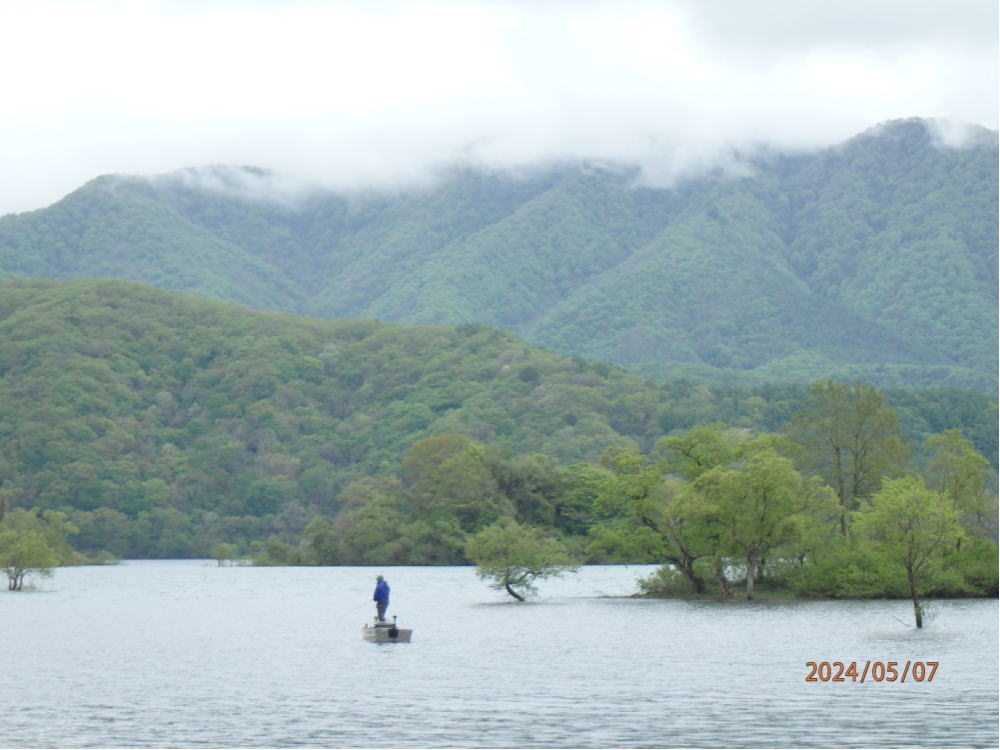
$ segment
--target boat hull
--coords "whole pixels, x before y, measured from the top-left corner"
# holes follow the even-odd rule
[[[364,625],[362,633],[364,640],[375,643],[407,643],[411,641],[412,633],[412,629],[381,626],[373,626]]]

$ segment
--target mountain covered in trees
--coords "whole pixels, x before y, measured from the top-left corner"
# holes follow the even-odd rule
[[[331,319],[368,318],[410,324],[499,326],[546,350],[610,362],[659,381],[679,377],[715,385],[858,378],[884,388],[946,387],[994,392],[997,367],[997,135],[979,130],[961,149],[943,145],[930,122],[908,120],[886,123],[833,148],[809,154],[760,156],[739,176],[705,176],[665,188],[642,187],[631,170],[589,165],[563,165],[514,173],[457,170],[428,187],[391,193],[293,192],[274,188],[274,176],[254,168],[203,168],[155,178],[111,176],[97,178],[49,208],[0,218],[0,278],[39,277],[58,279],[113,277],[262,309]],[[407,334],[460,342],[467,333]],[[340,324],[354,330],[394,330],[358,322]],[[509,338],[494,330],[474,336]]]
[[[355,552],[338,560],[383,562],[401,559],[389,549],[378,559],[360,557],[390,539],[402,545],[399,525],[386,533],[384,513],[407,518],[414,508],[451,498],[441,530],[413,520],[407,558],[440,563],[462,546],[453,526],[471,513],[517,514],[521,521],[584,535],[599,457],[610,449],[649,451],[663,436],[710,423],[723,423],[740,432],[774,432],[788,422],[807,394],[808,386],[714,387],[692,383],[654,383],[609,365],[535,349],[507,330],[480,325],[405,326],[369,320],[332,321],[248,309],[118,280],[13,280],[0,283],[0,512],[18,508],[69,514],[78,548],[128,557],[206,556],[215,542],[235,543],[245,551],[254,540],[296,541],[312,519],[362,516],[373,530],[370,539],[354,534]],[[996,454],[996,398],[971,391],[887,391],[904,437],[918,447],[931,435],[958,428],[986,457]],[[907,461],[927,462],[917,450]]]

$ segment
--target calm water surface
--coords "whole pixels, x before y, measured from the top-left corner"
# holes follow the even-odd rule
[[[153,747],[996,747],[998,742],[998,613],[995,599],[937,602],[931,624],[920,632],[908,625],[911,615],[906,602],[698,602],[630,600],[636,579],[653,569],[642,566],[594,566],[540,585],[540,598],[526,604],[512,603],[477,579],[472,568],[220,568],[206,561],[149,561],[102,567],[61,569],[30,592],[0,592],[0,654],[0,748]],[[866,660],[937,660],[941,665],[931,683],[806,683],[805,661]],[[414,631],[413,643],[378,645],[361,641],[360,627],[374,612],[371,595],[376,572],[383,572],[393,588],[389,612]]]

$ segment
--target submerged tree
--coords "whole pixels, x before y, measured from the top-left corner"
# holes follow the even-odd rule
[[[230,565],[235,565],[239,557],[239,549],[236,544],[220,542],[213,546],[211,553],[212,558],[216,560],[219,567]]]
[[[76,531],[76,527],[67,521],[63,512],[45,511],[39,516],[38,511],[19,508],[8,513],[0,523],[0,565],[8,576],[8,590],[22,590],[26,576],[33,574],[43,576],[51,575],[53,568],[71,560],[75,554],[66,541],[66,536]]]
[[[953,502],[948,497],[927,488],[920,477],[908,476],[895,480],[887,480],[870,505],[855,515],[854,528],[859,537],[875,543],[874,552],[889,564],[900,566],[905,570],[908,592],[912,601],[916,628],[923,627],[923,609],[921,598],[931,589],[942,559],[956,548],[956,542],[963,534]]]
[[[60,561],[54,551],[49,547],[41,533],[34,530],[18,531],[3,528],[0,532],[0,562],[8,578],[8,589],[14,591],[21,590],[26,576],[30,573],[48,577]]]
[[[577,569],[564,545],[555,538],[543,536],[540,530],[520,524],[510,518],[503,518],[468,538],[466,545],[466,555],[476,563],[478,576],[484,580],[492,580],[491,587],[497,590],[504,590],[520,602],[536,592],[534,581]]]

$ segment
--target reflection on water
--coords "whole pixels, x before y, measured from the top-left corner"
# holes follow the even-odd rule
[[[485,586],[470,568],[221,568],[203,561],[148,561],[109,567],[62,569],[32,593],[0,593],[0,622],[5,642],[0,675],[0,747],[816,747],[995,747],[998,741],[997,602],[993,600],[940,601],[930,627],[916,631],[906,602],[698,602],[631,599],[635,580],[652,569],[644,566],[591,566],[562,579],[542,582],[540,599],[519,605]],[[806,683],[806,661],[939,661],[933,683]],[[393,585],[389,612],[414,631],[412,644],[377,645],[362,641],[360,626],[375,613],[371,593],[377,571]]]

